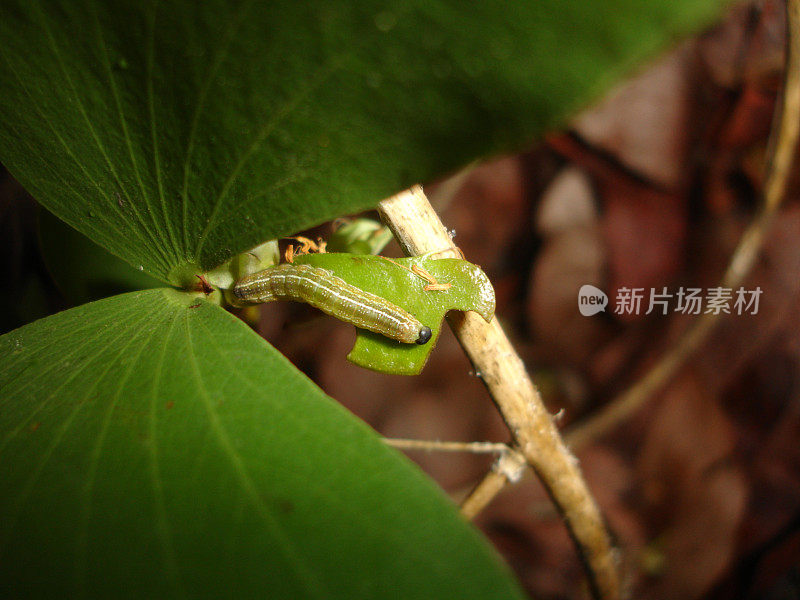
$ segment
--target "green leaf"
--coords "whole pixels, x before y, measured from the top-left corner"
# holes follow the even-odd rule
[[[448,258],[436,259],[426,256],[391,259],[381,256],[326,253],[295,257],[294,263],[310,265],[328,270],[346,282],[385,299],[409,312],[425,326],[430,327],[432,333],[430,341],[423,345],[401,343],[383,335],[358,328],[355,346],[346,358],[357,365],[377,371],[395,374],[414,375],[421,371],[437,341],[445,314],[448,310],[477,311],[487,322],[493,318],[495,307],[495,296],[493,287],[485,274],[479,267],[464,260]],[[414,266],[423,268],[437,283],[451,286],[445,290],[423,290],[429,281],[411,270]]]
[[[0,337],[0,594],[4,597],[110,597],[413,598],[522,598],[495,554],[435,486],[402,456],[384,445],[370,429],[328,398],[279,354],[234,317],[200,298],[160,289],[117,296],[52,316]]]
[[[676,38],[710,22],[720,10],[722,0],[565,0],[463,2],[420,0],[388,3],[366,0],[348,3],[230,0],[156,2],[130,0],[7,0],[0,4],[0,159],[42,204],[102,246],[162,280],[181,285],[194,285],[194,275],[268,239],[280,237],[337,216],[361,210],[413,183],[426,181],[481,156],[525,144],[600,92],[634,64]]]

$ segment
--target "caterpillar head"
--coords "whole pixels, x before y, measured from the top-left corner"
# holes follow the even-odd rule
[[[427,326],[423,326],[419,331],[417,339],[415,343],[419,345],[423,345],[427,343],[431,339],[432,335],[431,329]]]

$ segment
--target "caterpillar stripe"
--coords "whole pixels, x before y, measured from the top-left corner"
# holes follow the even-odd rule
[[[425,344],[431,339],[431,330],[402,308],[381,297],[365,291],[344,281],[327,270],[307,265],[288,263],[269,268],[241,279],[232,287],[235,298],[248,303],[262,303],[278,300],[288,300],[304,302],[343,321],[405,343]]]

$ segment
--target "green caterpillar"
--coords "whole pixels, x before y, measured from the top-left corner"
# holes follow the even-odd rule
[[[238,300],[247,303],[262,303],[278,300],[287,300],[304,302],[338,319],[404,343],[426,344],[431,338],[432,334],[430,327],[424,325],[405,310],[383,298],[365,291],[344,281],[327,270],[301,264],[285,263],[244,277],[233,286],[233,294]]]

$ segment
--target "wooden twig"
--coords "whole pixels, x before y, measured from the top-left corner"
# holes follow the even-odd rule
[[[573,455],[568,451],[527,372],[522,361],[511,346],[496,317],[489,325],[473,312],[447,318],[450,325],[489,391],[511,431],[516,447],[540,478],[563,517],[587,570],[590,586],[595,597],[610,600],[621,596],[615,553],[599,510],[583,479]],[[380,202],[378,210],[407,254],[416,256],[453,245],[447,232],[419,186]]]
[[[490,471],[464,501],[461,506],[461,512],[467,519],[474,519],[508,482],[515,482],[519,480],[527,463],[523,455],[510,447],[509,451],[501,455],[493,465]]]
[[[464,442],[429,440],[406,439],[394,438],[383,438],[384,443],[395,448],[407,450],[421,450],[430,452],[434,451],[445,452],[464,452],[476,454],[497,454],[501,455],[512,451],[510,447],[503,443],[481,442]]]
[[[527,464],[523,455],[514,448],[504,443],[482,442],[463,442],[428,440],[384,438],[385,443],[395,448],[409,451],[444,452],[464,452],[476,454],[497,454],[498,456],[489,473],[483,480],[480,485],[471,492],[461,506],[461,512],[466,518],[471,519],[481,512],[486,505],[509,481],[516,482],[521,478]]]

